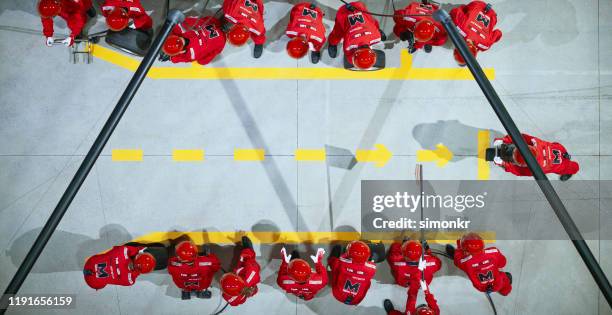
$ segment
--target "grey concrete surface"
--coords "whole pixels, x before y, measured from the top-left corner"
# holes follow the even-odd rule
[[[142,276],[134,287],[109,287],[96,292],[85,285],[80,269],[86,257],[117,244],[156,231],[230,231],[249,230],[306,231],[359,230],[360,181],[366,179],[413,179],[416,150],[433,148],[438,143],[445,143],[456,155],[444,169],[427,162],[424,171],[428,179],[477,179],[476,134],[480,128],[503,135],[503,128],[473,81],[426,81],[146,80],[21,291],[25,293],[77,293],[77,308],[65,311],[40,311],[10,310],[8,314],[211,314],[222,305],[216,279],[213,285],[213,300],[182,301],[169,276],[162,271]],[[45,48],[34,1],[0,0],[0,259],[0,286],[3,290],[60,196],[132,74],[128,71],[98,59],[89,65],[68,63],[68,51],[62,47]],[[564,144],[581,164],[576,180],[612,180],[612,0],[560,0],[554,1],[492,0],[504,37],[491,50],[478,56],[482,65],[496,69],[496,79],[492,82],[522,131]],[[493,296],[499,314],[612,314],[570,241],[518,241],[495,242],[508,258],[507,270],[514,274],[514,291],[507,297]],[[405,303],[405,290],[393,285],[387,264],[381,264],[369,294],[357,308],[338,304],[327,287],[313,302],[298,301],[280,291],[273,282],[279,263],[278,246],[255,245],[263,268],[259,294],[243,306],[227,309],[223,314],[383,314],[382,300],[389,297],[400,309]],[[251,59],[251,48],[228,47],[209,67],[314,67],[306,60],[295,61],[285,56],[282,35],[293,1],[265,0],[268,40],[262,59]],[[443,268],[431,285],[444,314],[493,314],[484,295],[473,290],[467,279],[444,257]],[[610,201],[602,191],[601,208],[599,237],[588,243],[607,273],[612,272],[612,235],[606,222],[611,222]],[[380,142],[395,154],[384,168],[350,162],[357,149],[367,149]],[[334,146],[338,163],[349,167],[319,163],[297,163],[293,156],[295,148],[321,148]],[[455,67],[451,49],[436,47],[431,54],[417,53],[413,59],[413,67]],[[205,163],[173,163],[171,153],[174,148],[205,148]],[[232,156],[234,148],[266,148],[265,162],[236,163]],[[111,161],[111,149],[136,148],[144,150],[144,162],[120,163]],[[393,43],[387,51],[388,66],[398,66],[403,43]],[[201,2],[172,0],[172,5],[192,13],[203,11]],[[326,24],[330,31],[339,1],[325,0]],[[159,1],[142,1],[158,22],[163,13]],[[387,1],[365,1],[373,12],[390,11]],[[492,167],[490,180],[513,180],[512,176]],[[342,59],[331,60],[325,52],[320,67],[340,67]],[[230,266],[232,246],[221,246],[225,268]],[[101,16],[89,26],[92,31],[104,29]],[[380,24],[389,35],[393,25],[387,19]],[[64,22],[56,23],[56,33],[67,33]],[[220,5],[213,0],[205,12],[214,12]],[[299,248],[313,251],[316,245]],[[548,224],[559,224],[553,217]]]

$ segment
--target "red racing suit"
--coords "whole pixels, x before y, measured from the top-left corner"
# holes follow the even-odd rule
[[[511,292],[512,288],[510,281],[506,273],[499,270],[506,265],[506,257],[495,247],[486,248],[483,253],[474,256],[467,254],[460,248],[460,243],[459,245],[455,251],[454,259],[454,263],[457,267],[465,272],[475,288],[479,291],[484,292],[488,291],[497,292],[505,296]]]
[[[564,146],[556,142],[548,142],[526,134],[522,134],[523,138],[529,146],[534,147],[536,152],[536,159],[545,173],[553,173],[561,175],[571,175],[576,174],[579,170],[579,164],[565,157],[567,155],[567,151]],[[532,176],[532,174],[528,167],[519,166],[509,162],[504,161],[500,164],[496,162],[496,164],[504,168],[504,170],[518,176]],[[503,138],[496,138],[495,142],[503,141],[503,143],[509,144],[513,143],[511,137],[508,135]]]
[[[263,16],[264,14],[264,6],[262,0],[224,0],[223,5],[223,11],[226,20],[234,24],[242,24],[246,26],[251,33],[251,38],[256,45],[263,45],[266,39],[265,34],[266,33]]]
[[[147,30],[152,28],[152,21],[151,17],[147,14],[144,8],[141,4],[140,0],[105,0],[101,7],[102,7],[102,12],[105,17],[116,7],[123,8],[128,12],[129,17],[133,20],[135,28],[138,29]]]
[[[289,276],[287,268],[288,264],[283,260],[278,271],[277,284],[288,293],[293,294],[302,299],[307,301],[312,299],[317,293],[320,290],[327,285],[328,281],[327,271],[321,260],[319,260],[315,267],[316,272],[312,272],[308,281],[304,283],[298,283]]]
[[[71,31],[70,35],[73,39],[80,35],[85,24],[86,24],[88,17],[86,12],[93,6],[91,0],[61,0],[61,10],[59,16],[66,21],[68,27]],[[54,31],[54,23],[52,18],[41,18],[43,29],[43,33],[45,37],[53,37]]]
[[[203,291],[209,288],[215,273],[220,269],[220,263],[216,255],[212,254],[205,256],[198,256],[195,261],[189,262],[183,262],[177,257],[171,257],[168,262],[168,271],[177,287],[184,291]]]
[[[421,277],[421,272],[418,268],[418,262],[407,262],[401,251],[401,243],[395,241],[390,248],[387,258],[392,274],[397,284],[404,287],[408,287],[408,297],[406,307],[407,311],[414,312],[415,310],[417,296],[420,286]],[[425,261],[425,267],[424,271],[426,284],[429,285],[431,282],[435,273],[440,270],[442,264],[439,258],[431,254],[431,250],[428,250],[424,257]]]
[[[333,256],[328,258],[328,264],[331,270],[332,278],[332,291],[335,298],[342,303],[349,305],[357,305],[363,300],[371,284],[371,280],[374,276],[376,272],[376,264],[369,262],[360,264],[351,262],[353,261],[348,256],[346,252],[338,258]]]
[[[425,293],[425,298],[427,305],[428,306],[433,310],[434,314],[434,315],[438,315],[440,314],[440,310],[436,300],[435,299],[433,295],[428,291],[426,292]],[[388,313],[388,315],[400,315],[404,314],[409,315],[416,315],[416,307],[413,311],[408,310],[404,313],[394,310]]]
[[[141,273],[132,269],[133,258],[145,249],[145,247],[137,246],[116,246],[106,252],[89,257],[86,262],[84,268],[84,275],[86,283],[92,288],[98,290],[103,288],[108,284],[126,286],[130,286],[134,284],[136,279]]]
[[[304,36],[308,41],[311,50],[316,51],[320,51],[326,40],[325,32],[326,32],[323,20],[324,12],[319,8],[310,3],[304,2],[295,5],[292,9],[290,15],[290,21],[285,33],[290,39],[299,36]]]
[[[237,296],[230,296],[224,293],[222,295],[225,300],[232,306],[237,306],[243,304],[251,296],[255,295],[258,290],[257,285],[260,281],[260,267],[255,258],[256,256],[255,252],[250,248],[246,248],[241,250],[239,262],[233,270],[234,273],[239,276],[245,281],[246,285],[254,290],[250,296],[241,295]]]
[[[467,41],[471,41],[479,51],[485,51],[491,48],[492,45],[500,40],[502,36],[502,32],[498,29],[494,29],[497,23],[497,13],[491,8],[486,14],[484,10],[487,4],[481,1],[473,1],[466,5],[462,5],[451,10],[450,15],[453,21],[457,26],[459,31]]]
[[[226,41],[226,37],[221,28],[221,22],[213,17],[187,17],[184,22],[176,25],[172,30],[172,34],[185,38],[188,42],[185,48],[185,52],[170,58],[173,63],[188,62],[197,61],[200,65],[205,65],[209,63],[218,55],[223,51]]]
[[[352,12],[344,5],[339,8],[336,15],[335,24],[333,29],[329,36],[329,45],[335,46],[344,40],[343,48],[345,56],[352,64],[353,55],[355,50],[360,47],[365,46],[370,47],[381,42],[381,38],[380,29],[378,21],[369,14],[362,11],[367,11],[367,6],[360,1],[349,3],[356,9]]]
[[[407,31],[413,33],[416,23],[423,20],[431,21],[435,27],[435,33],[431,40],[427,42],[420,42],[415,40],[414,45],[415,49],[420,49],[426,45],[441,46],[447,41],[447,33],[441,24],[433,19],[431,16],[398,16],[401,15],[432,15],[434,11],[439,10],[439,5],[435,4],[423,4],[420,2],[413,2],[404,9],[398,10],[395,11],[394,16],[395,25],[393,31],[396,36],[400,37],[401,34]]]

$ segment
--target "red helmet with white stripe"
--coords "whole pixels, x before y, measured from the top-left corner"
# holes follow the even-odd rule
[[[476,233],[471,232],[464,235],[461,240],[460,244],[462,249],[466,252],[472,255],[479,254],[484,251],[484,242],[482,238]]]
[[[347,251],[348,255],[354,263],[365,263],[369,258],[371,253],[369,248],[367,244],[361,241],[352,241],[347,247]]]
[[[222,292],[230,296],[236,296],[241,295],[243,290],[246,288],[246,284],[244,280],[239,276],[233,273],[225,273],[220,280]]]

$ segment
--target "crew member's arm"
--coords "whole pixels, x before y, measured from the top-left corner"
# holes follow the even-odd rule
[[[328,38],[329,44],[330,45],[335,46],[339,44],[343,39],[345,31],[344,26],[344,21],[346,18],[346,13],[343,11],[347,10],[343,7],[342,8],[338,10],[336,17],[334,26]]]
[[[315,272],[319,275],[321,279],[321,283],[317,285],[313,285],[315,292],[323,288],[327,285],[328,281],[328,277],[326,268],[325,267],[322,262],[322,257],[315,265]]]
[[[134,22],[134,25],[136,29],[142,29],[146,30],[152,28],[152,21],[151,17],[147,14],[144,8],[139,2],[138,5],[133,6],[129,8],[130,12],[131,14],[132,12],[132,18]]]
[[[427,303],[428,306],[433,310],[435,315],[439,315],[440,314],[440,310],[436,300],[431,292],[427,291],[425,293],[425,299]]]
[[[68,20],[67,25],[71,31],[70,37],[73,39],[80,35],[83,29],[83,28],[87,21],[87,15],[85,14],[78,13],[76,14],[72,14]]]
[[[283,258],[282,260],[281,258],[281,265],[280,265],[277,278],[277,283],[280,288],[285,289],[285,285],[283,282],[284,280],[288,280],[289,278],[287,269],[288,265]]]
[[[43,27],[43,35],[46,37],[53,37],[54,31],[54,24],[53,18],[42,18],[41,16],[41,20]]]

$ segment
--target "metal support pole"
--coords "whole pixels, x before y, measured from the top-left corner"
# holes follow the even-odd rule
[[[608,303],[612,308],[612,288],[605,274],[589,248],[576,225],[553,187],[529,149],[521,134],[504,105],[474,56],[470,52],[466,43],[448,14],[445,10],[437,10],[433,15],[436,20],[441,22],[453,43],[465,61],[469,69],[495,112],[521,154],[525,159],[527,165],[536,181],[580,255]]]
[[[17,293],[48,242],[95,163],[129,105],[159,53],[164,42],[174,26],[184,20],[184,14],[178,10],[170,10],[164,24],[132,78],[118,102],[83,161],[54,210],[45,224],[5,291],[0,303],[0,314],[6,313],[8,295],[13,295]]]

